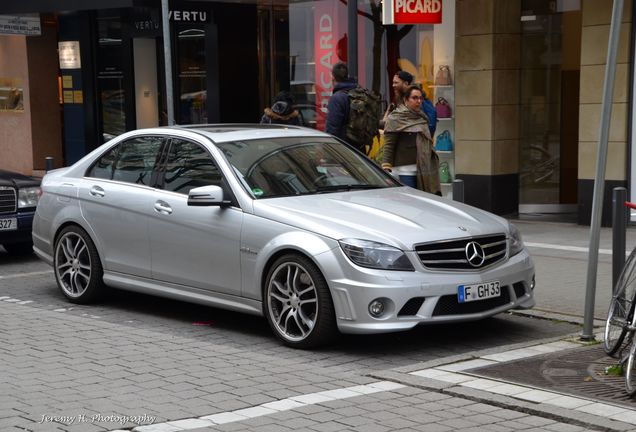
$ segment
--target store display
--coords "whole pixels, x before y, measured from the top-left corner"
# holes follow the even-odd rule
[[[446,85],[452,85],[452,77],[449,65],[440,65],[435,78],[435,85],[441,86]]]
[[[443,97],[439,97],[437,102],[435,105],[437,116],[439,118],[451,118],[452,116],[452,111],[450,105],[447,100]]]
[[[435,149],[439,151],[453,151],[453,145],[451,137],[449,130],[445,130],[437,136],[435,143]]]

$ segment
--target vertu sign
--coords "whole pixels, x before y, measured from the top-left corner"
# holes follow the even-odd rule
[[[442,22],[442,0],[385,0],[383,3],[383,24],[438,24]]]

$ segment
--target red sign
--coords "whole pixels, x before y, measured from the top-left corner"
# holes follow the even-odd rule
[[[390,0],[393,2],[394,24],[438,24],[442,22],[442,0]]]
[[[333,64],[346,59],[345,53],[339,51],[339,37],[341,29],[339,23],[344,22],[340,12],[346,13],[346,7],[339,8],[337,2],[325,1],[318,1],[314,3],[314,21],[315,37],[314,41],[315,59],[315,78],[316,110],[317,114],[316,121],[318,130],[324,130],[327,113],[327,106],[333,90],[331,71]]]

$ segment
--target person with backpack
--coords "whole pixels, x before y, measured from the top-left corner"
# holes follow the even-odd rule
[[[358,143],[350,142],[346,137],[346,125],[349,114],[349,101],[348,92],[358,86],[356,80],[348,76],[348,68],[346,64],[342,62],[337,62],[332,68],[332,80],[334,84],[332,95],[329,100],[327,107],[327,114],[325,132],[326,132],[348,142],[356,148]]]
[[[370,147],[373,143],[373,138],[378,134],[380,105],[380,98],[373,92],[359,86],[354,79],[348,76],[348,69],[345,63],[339,62],[332,67],[332,75],[334,83],[334,90],[327,107],[326,132],[342,139],[362,152],[366,153],[366,145]]]
[[[415,164],[417,168],[417,188],[427,192],[441,196],[441,190],[439,170],[439,158],[433,147],[432,139],[428,125],[428,118],[421,109],[423,93],[420,87],[416,85],[411,85],[404,92],[402,102],[387,117],[384,132],[385,141],[382,164],[382,168],[391,173],[394,166]]]

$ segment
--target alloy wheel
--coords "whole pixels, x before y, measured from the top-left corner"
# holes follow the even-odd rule
[[[55,270],[62,289],[70,297],[76,298],[82,296],[88,287],[91,279],[91,256],[87,245],[83,238],[78,234],[72,231],[64,234],[58,241],[55,253]]]
[[[285,262],[278,266],[270,278],[267,288],[267,296],[268,308],[271,320],[279,334],[284,338],[293,342],[301,341],[308,337],[315,327],[318,308],[318,294],[314,281],[306,269],[298,263],[292,262]]]

